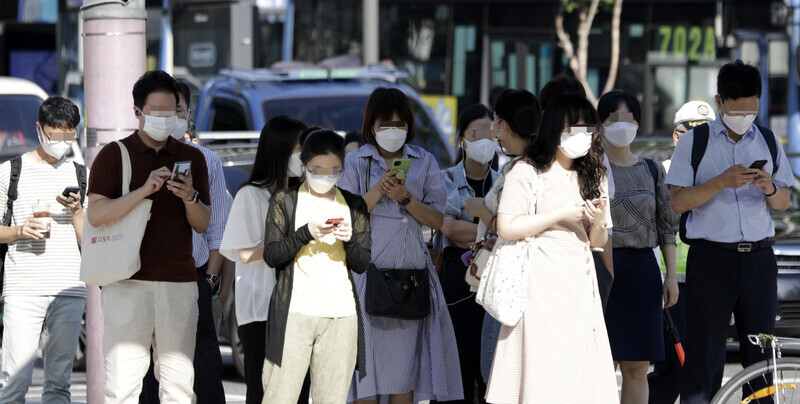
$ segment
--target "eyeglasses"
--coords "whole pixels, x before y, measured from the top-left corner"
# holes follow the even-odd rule
[[[62,132],[48,133],[42,127],[42,132],[48,140],[53,141],[74,141],[76,137],[76,132]]]

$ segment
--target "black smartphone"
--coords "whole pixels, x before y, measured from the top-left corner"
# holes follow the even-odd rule
[[[751,164],[749,168],[754,169],[759,169],[759,170],[763,168],[767,162],[767,160],[756,160]]]
[[[75,199],[69,194],[72,193],[79,194],[80,190],[80,187],[76,186],[67,186],[62,193],[68,203],[72,203]]]

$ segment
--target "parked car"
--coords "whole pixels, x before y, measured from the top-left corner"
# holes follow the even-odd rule
[[[773,248],[778,266],[777,288],[778,302],[775,327],[775,334],[788,337],[800,337],[800,179],[795,175],[795,183],[790,187],[791,195],[789,208],[783,213],[771,209],[771,214],[775,227],[775,234],[776,243]],[[641,138],[635,140],[631,148],[634,152],[643,156],[662,161],[670,158],[673,150],[673,140],[669,138]],[[729,331],[729,340],[735,340],[738,336],[734,326]]]

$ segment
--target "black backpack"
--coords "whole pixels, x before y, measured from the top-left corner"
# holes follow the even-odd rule
[[[693,129],[694,135],[691,156],[691,164],[693,171],[693,187],[696,183],[696,177],[698,168],[707,148],[709,136],[709,127],[707,123],[698,126]],[[779,167],[777,142],[774,134],[770,129],[756,124],[769,149],[773,164],[772,176],[776,173]],[[690,210],[681,214],[679,231],[681,240],[686,244],[691,244],[695,239],[689,238],[686,234],[686,224]]]
[[[2,225],[7,226],[11,225],[13,213],[13,205],[18,196],[17,191],[21,168],[21,157],[18,156],[10,160],[11,170],[7,193],[7,201],[6,210],[3,219]],[[76,173],[80,188],[81,201],[85,201],[87,182],[86,167],[74,161]],[[0,244],[0,290],[2,290],[3,275],[5,258],[8,250],[8,244]]]

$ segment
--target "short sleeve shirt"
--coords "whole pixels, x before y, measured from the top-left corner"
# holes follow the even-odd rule
[[[195,263],[192,254],[192,229],[186,217],[186,208],[185,203],[164,186],[147,198],[153,201],[150,219],[147,225],[140,249],[141,261],[141,269],[130,279],[151,281],[182,282],[196,281]],[[194,189],[199,192],[200,202],[210,206],[208,171],[202,152],[198,149],[169,138],[164,148],[157,152],[143,143],[137,131],[121,141],[130,155],[132,172],[130,190],[135,190],[143,186],[152,171],[165,167],[171,171],[176,162],[191,161],[191,171]],[[120,149],[116,143],[111,143],[103,148],[94,160],[92,167],[92,175],[89,179],[88,193],[101,195],[114,200],[122,196],[121,176],[122,171]]]

